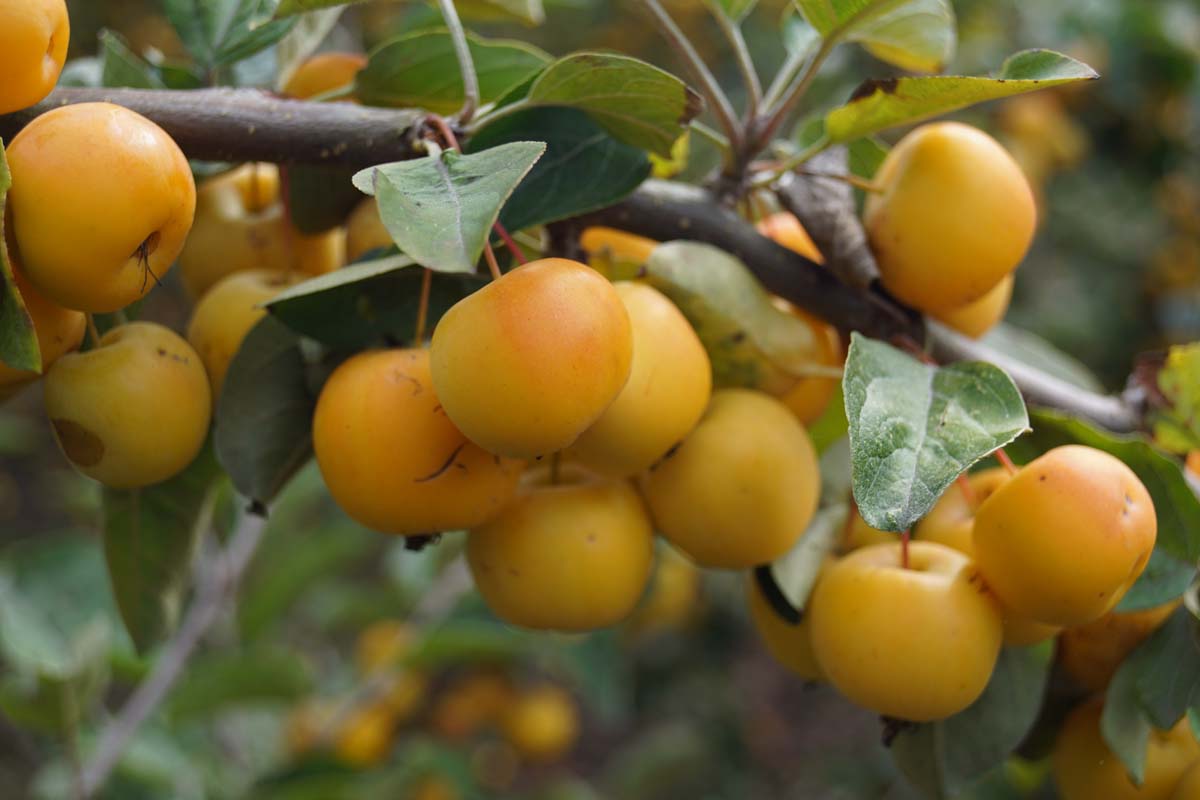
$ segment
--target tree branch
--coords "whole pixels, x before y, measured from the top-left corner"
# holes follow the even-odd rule
[[[316,103],[280,98],[263,91],[246,89],[205,89],[186,91],[122,89],[58,88],[41,104],[20,112],[0,116],[0,137],[7,143],[33,118],[60,106],[86,102],[110,102],[134,110],[161,125],[190,158],[217,161],[263,161],[285,163],[328,164],[362,167],[414,157],[415,126],[425,115],[420,111],[373,108],[349,103]]]
[[[139,685],[118,714],[102,732],[96,749],[83,771],[81,782],[83,798],[92,797],[102,788],[138,730],[165,698],[180,676],[200,641],[216,620],[233,594],[261,539],[265,523],[264,518],[249,514],[244,517],[229,543],[209,570],[176,634],[160,654],[149,677]]]

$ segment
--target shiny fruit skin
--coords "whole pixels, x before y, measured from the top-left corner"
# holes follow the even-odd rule
[[[14,265],[13,273],[16,287],[32,320],[42,360],[42,373],[13,369],[0,361],[0,402],[44,375],[51,365],[64,354],[76,350],[80,345],[86,332],[86,318],[84,313],[64,308],[47,300],[30,285],[18,268]]]
[[[1104,690],[1125,658],[1165,622],[1182,601],[1176,601],[1136,612],[1109,612],[1098,619],[1080,626],[1064,629],[1059,640],[1058,656],[1066,673],[1081,687],[1093,693]]]
[[[65,0],[0,0],[0,76],[0,114],[7,114],[33,106],[46,97],[54,88],[66,59],[70,35],[68,12]]]
[[[630,615],[648,583],[653,560],[653,531],[640,497],[627,482],[602,479],[573,466],[562,468],[558,483],[551,483],[548,468],[533,469],[513,502],[489,522],[469,532],[466,555],[478,590],[497,618],[525,628],[579,632],[612,626]]]
[[[983,297],[964,306],[935,314],[934,317],[948,326],[973,339],[981,338],[1004,318],[1011,301],[1015,279],[1013,275],[1008,275]]]
[[[128,109],[107,103],[85,103],[60,107],[36,118],[13,139],[6,152],[14,183],[8,195],[14,249],[30,282],[50,300],[68,308],[97,313],[117,311],[146,295],[167,273],[182,248],[193,220],[197,196],[190,166],[176,143],[158,125]]]
[[[956,122],[935,122],[915,129],[890,151],[873,180],[882,191],[868,195],[863,218],[885,288],[898,299],[919,310],[932,313],[949,311],[980,299],[1017,268],[1033,239],[1037,218],[1034,194],[1014,158],[997,142],[981,130]]]
[[[318,53],[305,60],[291,75],[283,89],[285,95],[302,99],[308,99],[343,87],[353,83],[357,74],[367,63],[366,56],[358,53],[338,52]]]
[[[1062,800],[1167,800],[1189,765],[1200,757],[1200,747],[1192,735],[1186,717],[1170,731],[1151,730],[1147,747],[1144,784],[1139,788],[1133,784],[1120,760],[1110,751],[1101,734],[1102,697],[1097,697],[1073,710],[1065,721],[1056,741],[1052,758],[1054,779]]]
[[[213,286],[195,306],[187,331],[187,338],[200,356],[208,374],[215,404],[220,395],[226,373],[247,334],[268,313],[261,306],[289,285],[290,281],[281,273],[264,270],[250,270],[229,275]]]
[[[807,426],[817,421],[825,411],[841,384],[841,380],[836,377],[807,377],[799,380],[786,392],[780,396],[781,401],[789,408],[801,423]],[[845,362],[845,352],[840,335],[836,328],[780,298],[773,298],[773,303],[806,324],[810,328],[814,345],[812,356],[814,365],[834,369],[841,369]]]
[[[523,463],[497,457],[471,444],[444,414],[431,382],[428,351],[423,349],[367,350],[342,363],[329,378],[319,396],[313,423],[313,444],[318,464],[332,497],[350,517],[373,530],[400,535],[420,535],[472,527],[497,514],[515,493]]]
[[[789,212],[777,212],[762,219],[756,225],[757,231],[779,244],[819,264],[824,264],[824,258],[799,220]]]
[[[544,686],[528,690],[517,697],[501,720],[501,727],[506,737],[524,760],[535,763],[552,763],[562,758],[574,745],[579,735],[580,723],[578,710],[574,700],[568,692],[556,686]]]
[[[649,589],[642,601],[629,621],[630,630],[639,635],[648,635],[682,628],[697,617],[702,603],[701,571],[689,560],[672,547],[664,543],[658,550],[658,557]]]
[[[347,220],[346,227],[346,258],[348,262],[355,262],[371,251],[393,247],[395,243],[380,217],[376,200],[372,198],[367,198],[356,206]]]
[[[439,321],[431,342],[433,383],[448,416],[470,440],[491,453],[527,459],[554,453],[572,444],[614,401],[629,378],[632,359],[632,326],[619,294],[607,280],[583,264],[565,259],[543,259],[520,266],[455,304]]]
[[[596,472],[615,478],[632,476],[650,467],[687,436],[702,416],[711,396],[712,367],[704,347],[685,317],[667,297],[646,284],[622,281],[614,285],[629,315],[633,333],[633,356],[629,379],[615,400],[569,449],[570,457]]]
[[[46,375],[44,399],[46,410],[61,449],[79,471],[113,489],[132,489],[158,483],[178,474],[196,458],[207,437],[211,415],[211,397],[207,378],[199,356],[185,340],[160,324],[136,322],[112,328],[101,338],[99,346],[86,352],[67,354],[54,363]]]
[[[590,258],[638,264],[644,264],[659,243],[651,239],[615,229],[603,227],[589,227],[580,236],[580,245]]]
[[[745,569],[770,562],[787,552],[805,531],[816,510],[820,479],[816,455],[806,431],[779,401],[759,392],[739,388],[716,391],[702,421],[675,451],[640,478],[640,487],[660,533],[701,566],[729,569]]]
[[[811,639],[820,666],[833,686],[855,703],[885,716],[919,722],[943,719],[964,710],[980,696],[990,679],[1002,642],[1001,616],[975,565],[964,555],[942,545],[915,541],[909,545],[910,568],[902,568],[900,544],[880,545],[860,549],[825,568],[809,605]]]
[[[341,267],[346,260],[346,232],[342,227],[311,235],[301,233],[289,222],[281,199],[278,169],[274,165],[249,164],[205,181],[198,188],[195,222],[179,257],[179,276],[191,298],[199,299],[221,279],[236,272],[259,269],[288,274],[299,273],[299,277],[325,274]]]
[[[980,471],[967,476],[975,507],[970,506],[963,492],[958,485],[951,485],[937,501],[934,506],[913,528],[913,537],[919,540],[937,542],[963,553],[969,557],[974,557],[974,549],[972,540],[975,515],[975,510],[1002,485],[1011,477],[1005,468],[996,467]]]
[[[770,604],[754,576],[750,574],[746,581],[747,602],[754,627],[768,651],[776,661],[793,673],[806,680],[817,681],[825,678],[813,650],[809,618],[806,614],[798,624],[793,624],[782,618]]]
[[[1133,471],[1117,458],[1093,448],[1070,445],[1055,448],[1027,465],[989,497],[978,509],[973,536],[977,563],[1000,601],[1019,615],[1054,625],[1079,625],[1098,618],[1117,604],[1144,569],[1156,541],[1157,521],[1151,496]]]

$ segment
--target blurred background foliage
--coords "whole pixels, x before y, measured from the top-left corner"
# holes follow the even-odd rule
[[[742,575],[699,574],[679,558],[663,553],[655,585],[635,619],[618,631],[582,638],[526,635],[495,623],[471,593],[423,628],[400,626],[462,543],[454,535],[419,553],[355,526],[332,506],[311,466],[295,481],[273,511],[267,537],[243,588],[237,612],[221,623],[161,712],[144,728],[104,796],[111,798],[511,798],[651,800],[741,798],[900,798],[913,796],[890,765],[878,719],[788,675],[767,656],[746,620]],[[1068,52],[1099,69],[1102,81],[976,108],[963,117],[996,133],[1016,154],[1038,189],[1042,220],[1035,246],[1020,271],[1010,321],[1038,333],[1089,365],[1110,389],[1121,389],[1139,354],[1200,337],[1200,10],[1189,0],[1055,0],[955,0],[961,40],[951,72],[986,74],[1017,48],[1047,47]],[[70,766],[153,663],[135,653],[114,611],[98,536],[98,490],[60,460],[32,390],[0,409],[0,761],[5,797],[65,797],[70,795]],[[547,0],[548,21],[539,29],[480,22],[476,30],[530,40],[555,54],[581,48],[615,48],[679,70],[633,3],[607,0]],[[181,57],[179,40],[152,0],[70,0],[75,57],[94,56],[99,31],[116,30],[138,51]],[[333,49],[354,49],[439,20],[421,4],[372,2],[355,8],[329,42]],[[810,95],[811,112],[845,99],[861,79],[891,73],[859,48],[840,48]],[[728,87],[736,85],[736,68],[699,0],[666,2]],[[978,786],[978,798],[1052,797],[1037,763],[1014,760]],[[746,30],[765,75],[784,59],[783,0],[765,0]],[[179,324],[186,310],[180,289],[157,293],[151,316]],[[402,667],[372,668],[369,631],[396,650]],[[347,714],[347,702],[367,687],[381,688],[381,696]],[[52,654],[32,677],[21,659],[46,650]],[[706,152],[696,143],[693,171],[702,173]],[[513,710],[528,699],[526,719]]]

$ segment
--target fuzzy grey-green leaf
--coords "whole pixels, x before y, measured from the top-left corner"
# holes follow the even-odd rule
[[[979,362],[962,362],[941,368],[923,363],[898,349],[855,333],[851,340],[843,383],[851,446],[854,495],[861,514],[868,524],[881,530],[904,531],[926,514],[949,485],[975,462],[1012,441],[1030,426],[1022,397],[1011,378],[996,366]]]

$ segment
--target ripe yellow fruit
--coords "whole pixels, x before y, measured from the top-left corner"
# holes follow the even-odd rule
[[[14,250],[30,282],[52,301],[67,308],[91,312],[114,312],[143,297],[171,269],[192,224],[197,197],[190,167],[176,143],[157,124],[125,108],[107,103],[85,103],[60,107],[34,119],[8,146],[7,157],[14,183],[8,195]]]
[[[636,605],[648,581],[653,559],[653,531],[640,497],[627,482],[602,479],[578,467],[565,466],[555,484],[548,468],[533,469],[516,497],[495,519],[470,531],[466,554],[478,590],[495,615],[511,624],[529,628],[578,632],[611,626],[626,618]]]
[[[358,709],[341,725],[334,738],[334,752],[338,760],[350,766],[361,768],[373,767],[385,761],[390,755],[395,738],[397,719],[385,703]]]
[[[607,280],[583,264],[565,259],[542,259],[517,268],[457,303],[442,317],[431,340],[433,383],[449,418],[477,445],[499,455],[527,458],[554,453],[572,444],[614,401],[629,378],[632,356],[632,325],[619,294]]]
[[[857,550],[825,568],[809,605],[812,644],[818,662],[831,684],[855,703],[886,716],[920,722],[945,718],[965,709],[977,699],[987,685],[1000,650],[1003,634],[1000,614],[975,565],[963,554],[933,542],[912,542],[909,549],[909,569],[902,568],[900,544],[878,545]]]
[[[340,228],[313,235],[301,234],[288,220],[280,195],[280,182],[277,166],[265,164],[249,164],[204,181],[198,190],[194,225],[179,256],[180,277],[191,298],[199,299],[222,278],[236,272],[259,269],[287,274],[298,273],[301,277],[325,274],[341,267],[346,261],[346,231]]]
[[[348,262],[357,261],[371,251],[391,247],[395,244],[393,238],[384,225],[379,213],[377,202],[374,198],[366,198],[352,212],[346,223],[346,257]]]
[[[635,264],[644,264],[659,243],[651,239],[615,229],[603,227],[592,227],[585,230],[580,237],[580,245],[590,259],[599,259],[605,262],[621,262]]]
[[[647,469],[687,436],[702,416],[711,396],[712,367],[704,347],[685,317],[668,298],[652,287],[638,282],[618,282],[615,287],[629,315],[633,333],[633,356],[629,379],[617,397],[594,424],[582,434],[569,450],[570,457],[597,472],[612,477],[629,477]]]
[[[1008,275],[983,297],[964,306],[934,314],[935,318],[952,328],[969,337],[977,339],[982,337],[1004,318],[1011,301],[1015,279],[1013,275]]]
[[[946,490],[933,507],[913,528],[913,537],[919,540],[937,542],[974,558],[973,532],[976,509],[1001,486],[1009,480],[1009,474],[1004,468],[995,467],[972,474],[967,477],[975,506],[969,505],[965,495],[958,485],[953,485]]]
[[[508,677],[502,673],[492,670],[482,670],[471,672],[454,680],[444,689],[431,710],[429,721],[430,731],[453,742],[463,742],[475,736],[496,723],[513,701],[514,689]]]
[[[210,380],[214,402],[219,398],[226,373],[247,334],[267,312],[261,305],[271,299],[292,282],[284,274],[265,270],[252,270],[232,274],[222,279],[207,292],[196,306],[187,329],[187,338],[200,356]]]
[[[756,227],[760,233],[781,245],[819,264],[824,264],[824,258],[799,220],[789,212],[777,212],[764,218],[757,223]]]
[[[1186,771],[1168,800],[1200,800],[1200,760],[1198,760]]]
[[[839,377],[823,377],[815,376],[800,379],[787,392],[779,397],[789,408],[803,425],[810,425],[820,418],[841,384]],[[772,302],[810,327],[813,343],[812,366],[840,370],[845,364],[845,353],[840,335],[836,328],[780,298],[775,297]]]
[[[1037,217],[1034,195],[1020,167],[1001,145],[981,130],[956,122],[938,122],[921,126],[907,135],[887,156],[873,180],[881,190],[868,196],[863,219],[880,269],[883,285],[897,298],[917,309],[932,313],[949,311],[980,299],[1018,266],[1033,239]]]
[[[327,52],[312,56],[304,61],[289,78],[283,89],[283,93],[290,96],[303,99],[314,97],[352,84],[359,70],[366,66],[367,58],[362,54],[343,52]]]
[[[0,74],[5,78],[0,83],[0,114],[7,114],[37,104],[52,91],[58,79],[67,55],[70,31],[68,13],[65,0],[0,0]]]
[[[528,690],[519,696],[504,715],[501,724],[504,735],[524,760],[536,763],[551,763],[560,759],[573,747],[579,735],[580,723],[578,710],[572,696],[563,689],[553,686],[543,686]]]
[[[1127,656],[1144,641],[1177,609],[1181,601],[1174,601],[1160,606],[1140,611],[1123,613],[1111,612],[1091,622],[1064,630],[1059,639],[1059,658],[1067,674],[1083,688],[1094,693],[1103,690]]]
[[[1052,757],[1054,778],[1062,800],[1167,800],[1190,764],[1200,757],[1200,746],[1193,737],[1186,717],[1169,732],[1152,729],[1147,746],[1144,784],[1139,788],[1134,785],[1120,760],[1110,751],[1101,734],[1102,697],[1097,697],[1072,711],[1066,719],[1056,741]]]
[[[313,423],[313,444],[318,464],[332,497],[351,518],[377,531],[401,535],[419,535],[466,528],[482,523],[499,512],[515,493],[523,463],[493,456],[468,441],[443,412],[431,380],[427,349],[372,350],[356,355],[339,366],[330,377],[319,395]]]
[[[157,323],[134,322],[108,330],[95,349],[61,356],[45,375],[45,407],[61,450],[80,472],[114,489],[131,489],[158,483],[176,475],[195,459],[206,439],[211,415],[211,397],[207,378],[199,356],[183,338]]]
[[[751,574],[746,581],[747,601],[754,626],[766,647],[775,660],[792,672],[806,680],[823,680],[825,676],[817,660],[812,644],[809,618],[807,614],[795,625],[780,616],[765,597],[755,577]]]
[[[745,569],[772,561],[787,552],[804,533],[816,510],[820,479],[816,454],[805,430],[783,404],[768,395],[745,389],[726,389],[714,393],[708,411],[692,433],[675,451],[640,478],[640,486],[659,532],[698,564],[714,568]]]
[[[42,360],[42,373],[13,369],[0,361],[0,401],[3,401],[42,376],[56,360],[66,353],[77,349],[83,340],[86,328],[86,316],[81,312],[66,309],[49,301],[33,288],[14,265],[14,279],[17,290],[22,297],[33,324]]]
[[[850,514],[839,549],[843,553],[878,544],[893,544],[899,540],[899,534],[876,529],[867,524],[855,506],[852,505]]]
[[[701,602],[701,574],[695,565],[672,547],[664,544],[660,549],[650,588],[645,597],[629,621],[630,627],[636,634],[650,634],[683,627],[697,616]]]
[[[977,563],[1000,602],[1021,616],[1054,625],[1078,625],[1096,619],[1115,606],[1147,565],[1156,540],[1157,522],[1151,496],[1133,471],[1114,456],[1093,448],[1071,445],[1053,449],[1032,462],[996,490],[978,509],[973,535]]]

